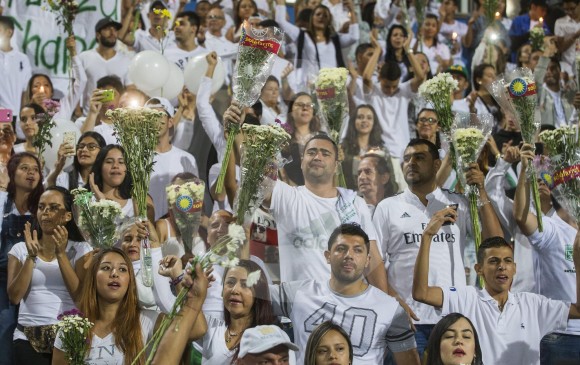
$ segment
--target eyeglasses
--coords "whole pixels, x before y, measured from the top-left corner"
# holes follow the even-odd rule
[[[437,124],[438,122],[439,121],[435,118],[429,118],[423,117],[418,119],[418,123],[433,124]]]
[[[62,205],[53,204],[45,206],[41,205],[38,206],[38,212],[43,213],[46,211],[47,211],[50,213],[54,213],[58,212],[63,209],[65,208],[61,206]]]
[[[87,148],[88,151],[93,151],[98,148],[99,150],[100,148],[100,146],[96,144],[92,143],[86,144],[81,143],[77,145],[77,150],[83,150],[81,149]]]
[[[297,102],[293,104],[293,108],[305,109],[309,110],[314,108],[314,103],[305,103]]]
[[[212,20],[217,20],[215,19],[219,20],[224,19],[226,18],[223,16],[212,15],[208,15],[207,18],[207,19]]]

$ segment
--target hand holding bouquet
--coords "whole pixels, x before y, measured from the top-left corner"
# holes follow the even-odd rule
[[[200,223],[205,190],[205,183],[198,179],[192,180],[179,185],[171,185],[166,188],[167,196],[171,217],[174,221],[179,231],[186,253],[193,253],[194,241],[197,236]]]
[[[61,340],[66,359],[70,365],[85,365],[85,357],[88,350],[87,344],[89,339],[90,330],[94,325],[79,311],[73,308],[73,310],[65,312],[58,316],[59,321],[54,327],[54,328]]]

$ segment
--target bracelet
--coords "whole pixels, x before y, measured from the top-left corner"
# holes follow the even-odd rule
[[[171,286],[175,286],[179,284],[183,279],[184,277],[184,273],[183,273],[179,275],[179,276],[172,280],[170,280],[170,284]]]
[[[37,260],[37,256],[35,255],[29,255],[29,253],[26,257],[26,259],[29,259],[32,260],[35,264]]]
[[[491,201],[489,200],[485,200],[487,201],[482,201],[480,204],[482,207],[487,204],[491,203]]]

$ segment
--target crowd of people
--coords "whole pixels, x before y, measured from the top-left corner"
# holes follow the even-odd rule
[[[189,288],[187,299],[159,344],[153,364],[370,364],[580,364],[580,328],[580,235],[577,221],[554,196],[549,178],[524,173],[545,152],[539,139],[535,145],[523,142],[518,121],[499,105],[487,88],[498,76],[523,66],[533,71],[538,97],[536,116],[543,130],[578,125],[580,105],[575,62],[580,48],[580,0],[499,2],[492,22],[486,14],[487,1],[477,0],[466,9],[460,1],[340,0],[299,0],[291,5],[282,0],[197,0],[122,0],[120,21],[105,17],[94,24],[96,48],[79,52],[73,35],[65,41],[72,63],[70,88],[57,91],[51,74],[38,73],[13,39],[18,29],[13,18],[0,14],[0,340],[0,365],[41,364],[70,365],[63,342],[53,328],[62,312],[77,308],[94,324],[87,339],[86,364],[144,364],[151,349],[141,352],[172,307],[181,288]],[[168,204],[165,186],[203,180],[206,190],[195,252],[209,249],[228,233],[241,180],[242,135],[238,135],[230,161],[224,161],[228,124],[283,125],[291,137],[280,151],[283,161],[273,185],[245,228],[247,239],[232,267],[213,266],[210,270],[186,266],[194,254],[185,249],[179,228]],[[441,133],[441,116],[418,93],[421,84],[445,71],[459,83],[451,96],[453,113],[491,114],[495,126],[477,162],[465,170],[465,182],[478,188],[480,231],[475,233],[465,189],[453,168],[447,139]],[[137,217],[132,191],[133,179],[107,110],[141,105],[162,112],[145,217]],[[231,95],[238,46],[244,21],[254,28],[278,27],[286,36],[256,103],[244,109]],[[203,56],[207,64],[198,90],[185,89],[173,100],[151,95],[133,85],[128,73],[133,55],[146,50],[159,52],[183,70],[192,58]],[[86,187],[96,199],[116,201],[132,224],[123,225],[119,241],[110,249],[94,250],[82,235],[74,219],[72,189]],[[312,84],[321,68],[347,67],[349,116],[338,144],[328,135]],[[40,152],[35,141],[54,101],[60,104],[55,119],[72,120],[81,132],[74,141],[51,139],[56,148]],[[146,237],[150,243],[154,284],[143,282],[141,243]],[[540,207],[530,197],[530,179],[539,181]],[[223,191],[215,191],[222,162],[227,164]],[[531,30],[544,29],[543,44],[529,41]],[[216,89],[214,77],[223,71],[225,81]],[[344,174],[346,187],[338,187],[338,171]],[[474,236],[481,235],[482,244],[475,250]],[[535,212],[542,210],[542,230]]]

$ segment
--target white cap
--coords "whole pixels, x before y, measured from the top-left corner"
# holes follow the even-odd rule
[[[144,106],[148,108],[161,108],[171,117],[173,117],[175,113],[175,110],[171,103],[170,103],[168,99],[161,97],[155,97],[151,98],[146,102]]]
[[[273,325],[266,325],[262,326],[258,326],[245,330],[241,339],[240,345],[239,358],[243,358],[248,354],[257,354],[262,353],[279,345],[283,345],[294,351],[298,351],[298,347],[295,344],[291,342],[287,334],[277,326]]]

